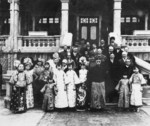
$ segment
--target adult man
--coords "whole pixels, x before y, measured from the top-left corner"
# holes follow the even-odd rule
[[[90,100],[90,108],[93,109],[101,109],[105,107],[105,84],[106,70],[104,66],[105,64],[101,62],[101,57],[97,56],[96,59],[96,66],[95,66],[91,69],[89,71],[87,77],[88,81],[87,79],[88,85],[88,90],[89,92],[87,93],[90,93],[90,97],[88,98],[92,98]]]
[[[107,55],[107,47],[104,40],[102,39],[100,43],[100,48],[102,49],[102,53],[103,55]]]

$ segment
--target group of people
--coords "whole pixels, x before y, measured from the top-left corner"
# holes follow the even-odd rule
[[[106,101],[111,102],[118,101],[118,107],[128,109],[129,107],[136,111],[138,110],[137,108],[142,105],[142,99],[141,84],[147,84],[142,74],[140,74],[135,62],[134,56],[128,52],[128,46],[118,46],[115,42],[115,38],[111,38],[110,45],[106,46],[104,40],[101,40],[101,44],[98,48],[96,44],[90,44],[89,42],[85,42],[85,40],[81,40],[81,46],[76,46],[70,47],[64,46],[60,52],[55,52],[52,56],[52,58],[46,61],[44,59],[38,58],[35,63],[31,57],[23,58],[21,61],[17,60],[14,63],[15,69],[16,69],[10,80],[10,84],[12,85],[11,104],[10,108],[14,113],[19,112],[23,112],[31,108],[40,106],[45,111],[62,110],[66,109],[73,110],[84,110],[88,109],[93,110],[99,110],[105,108]]]

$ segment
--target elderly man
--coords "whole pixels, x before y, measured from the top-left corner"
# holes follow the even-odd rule
[[[105,107],[105,84],[106,70],[104,66],[105,64],[101,62],[101,57],[97,56],[96,59],[96,66],[95,66],[91,69],[89,71],[87,77],[88,81],[87,79],[88,85],[88,92],[89,90],[88,94],[90,94],[90,108],[93,109],[101,109]]]

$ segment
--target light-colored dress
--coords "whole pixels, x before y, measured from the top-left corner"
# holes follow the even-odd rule
[[[129,80],[127,79],[121,79],[115,89],[118,91],[119,91],[119,96],[118,107],[123,108],[129,108],[129,102],[130,104],[129,97]]]
[[[66,73],[69,84],[67,86],[67,91],[68,105],[71,109],[72,108],[76,106],[76,84],[79,84],[80,82],[80,81],[75,71],[73,70],[68,70],[67,73]]]
[[[66,83],[67,79],[66,81],[66,75],[64,71],[62,70],[57,70],[54,75],[54,78],[56,85],[58,91],[56,96],[55,97],[55,107],[58,108],[64,108],[68,107],[67,93],[66,89],[66,85],[67,81]]]
[[[144,84],[146,84],[146,82],[142,74],[138,73],[138,74],[133,73],[135,74],[132,74],[131,79],[130,77],[129,81],[131,85],[131,88],[132,92],[131,93],[130,104],[134,106],[142,106],[142,89],[141,85]]]
[[[33,84],[32,86],[33,82],[33,72],[35,71],[31,70],[27,71],[26,69],[25,74],[26,72],[27,82],[27,86],[26,95],[26,99],[27,109],[35,107],[34,106],[34,102],[33,89]]]

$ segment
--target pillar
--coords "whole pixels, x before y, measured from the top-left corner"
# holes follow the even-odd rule
[[[11,52],[12,51],[16,52],[18,50],[17,47],[18,43],[17,45],[17,38],[19,34],[20,28],[19,30],[20,26],[19,28],[20,23],[19,20],[20,22],[19,15],[19,0],[9,0],[10,6],[10,39],[9,43],[11,48]]]
[[[122,0],[114,0],[114,14],[113,27],[113,32],[117,34],[117,35],[121,35],[121,12],[122,6],[121,8],[122,2]]]
[[[69,0],[60,0],[61,2],[61,35],[63,35],[68,32],[68,24],[69,26],[68,22],[69,23],[68,19],[69,17],[68,13],[69,9]]]
[[[148,30],[148,24],[149,16],[147,12],[145,15],[145,30]]]

